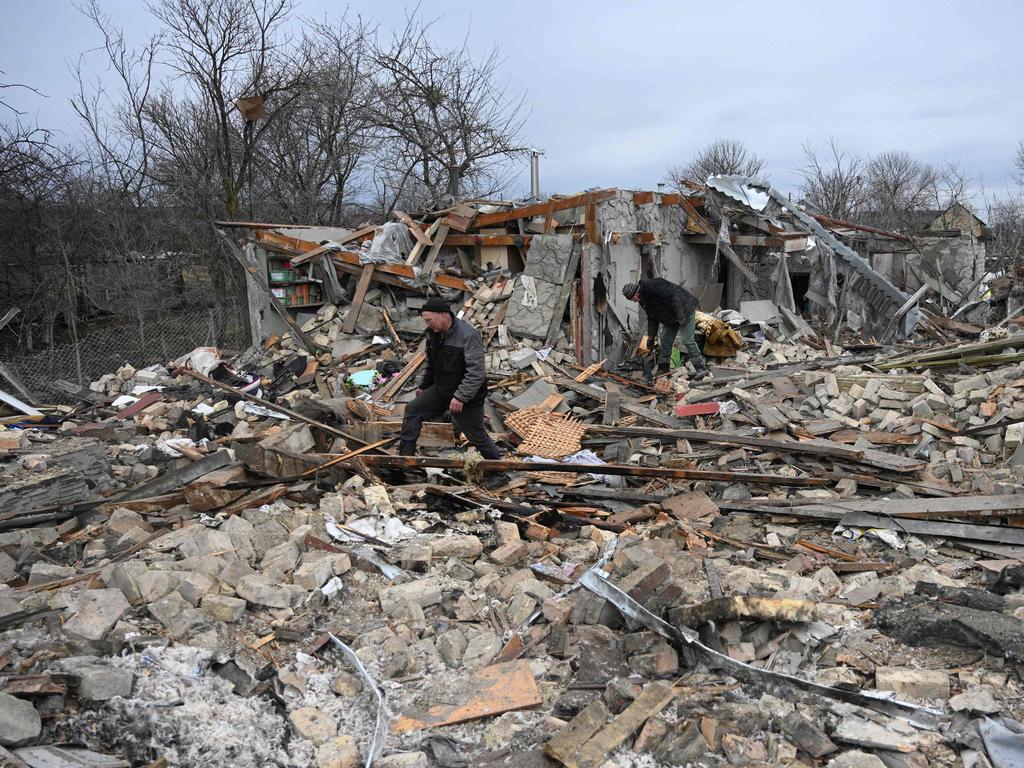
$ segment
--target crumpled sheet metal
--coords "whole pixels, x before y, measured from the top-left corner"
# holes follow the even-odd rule
[[[977,725],[990,761],[995,768],[1017,768],[1024,765],[1024,733],[1020,730],[1013,730],[997,719],[986,718]],[[1008,720],[1020,729],[1022,724]]]
[[[696,632],[686,627],[675,627],[650,612],[609,581],[606,575],[595,566],[588,570],[579,581],[582,586],[613,604],[627,620],[646,627],[672,641],[686,654],[701,655],[718,666],[742,677],[767,679],[789,684],[806,691],[871,709],[890,716],[905,718],[915,726],[933,730],[937,729],[942,712],[900,701],[888,695],[867,691],[850,691],[818,684],[790,675],[763,669],[738,661],[703,644]]]
[[[766,191],[768,184],[749,177],[736,175],[712,175],[705,181],[708,186],[758,212],[763,211],[771,198]]]

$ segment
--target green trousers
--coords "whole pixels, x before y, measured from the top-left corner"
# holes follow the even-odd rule
[[[681,325],[663,325],[660,336],[658,355],[658,363],[667,364],[671,358],[672,350],[677,336],[679,336],[686,358],[693,364],[695,369],[700,370],[706,367],[702,356],[694,337],[695,331],[695,315],[691,314],[686,322]]]

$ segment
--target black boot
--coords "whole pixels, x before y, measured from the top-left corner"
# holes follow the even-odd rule
[[[700,366],[695,366],[695,372],[691,380],[697,382],[703,381],[712,377],[711,373],[705,365],[701,364]]]
[[[399,448],[398,452],[400,456],[416,456],[416,444],[411,442],[403,441],[399,443]]]
[[[657,376],[663,375],[669,373],[671,369],[671,362],[666,360],[667,361],[659,361],[657,366],[656,373]]]

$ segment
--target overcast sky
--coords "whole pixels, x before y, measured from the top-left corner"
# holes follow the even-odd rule
[[[990,192],[1004,190],[1011,184],[1012,156],[1024,133],[1024,3],[1014,0],[972,3],[939,1],[767,2],[655,2],[607,0],[573,3],[527,0],[513,3],[423,0],[421,15],[437,19],[435,34],[443,43],[459,45],[468,30],[471,50],[484,53],[496,44],[506,58],[503,68],[510,95],[525,92],[531,111],[523,138],[543,150],[542,185],[546,193],[567,193],[601,185],[653,189],[669,165],[683,162],[715,138],[736,138],[767,159],[767,173],[781,190],[794,188],[804,142],[820,143],[833,136],[844,150],[864,154],[902,148],[929,162],[956,161]],[[79,129],[67,100],[73,86],[67,65],[100,40],[68,0],[1,0],[0,65],[5,81],[31,84],[47,97],[7,90],[3,96],[42,125],[74,137]],[[157,28],[138,0],[100,0],[131,40],[141,42]],[[401,25],[410,3],[386,0],[352,0],[348,11],[379,22],[386,29]],[[299,0],[299,14],[315,18],[342,13],[346,5],[318,0]],[[529,190],[528,170],[516,181],[515,192]]]

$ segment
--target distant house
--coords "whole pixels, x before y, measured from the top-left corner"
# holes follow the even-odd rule
[[[987,224],[972,211],[960,202],[956,202],[944,210],[923,210],[907,212],[908,226],[904,228],[905,234],[933,236],[945,235],[952,237],[971,237],[984,242],[989,236]]]

